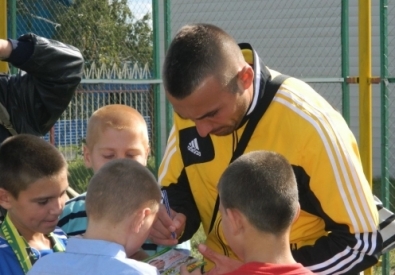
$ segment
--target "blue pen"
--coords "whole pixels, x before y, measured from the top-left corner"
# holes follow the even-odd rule
[[[170,207],[169,203],[166,190],[162,190],[162,193],[163,203],[165,206],[168,214],[171,219],[171,217]],[[176,237],[175,232],[171,232],[172,238],[175,239]]]

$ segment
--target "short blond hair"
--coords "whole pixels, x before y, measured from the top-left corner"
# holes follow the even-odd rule
[[[112,105],[107,105],[100,108],[93,113],[88,122],[86,140],[86,144],[89,149],[93,148],[101,134],[108,128],[112,128],[118,130],[127,129],[131,129],[136,132],[141,131],[142,136],[145,140],[147,147],[149,147],[149,143],[148,130],[146,122],[142,115],[135,109],[129,106],[124,105],[120,104],[110,104]]]

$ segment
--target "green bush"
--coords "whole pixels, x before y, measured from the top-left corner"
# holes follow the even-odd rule
[[[69,174],[68,178],[70,187],[80,194],[86,191],[89,181],[93,174],[92,169],[86,168],[83,159],[80,157],[76,159],[68,162],[68,168]],[[155,157],[149,157],[147,164],[147,168],[156,176],[155,161]]]
[[[206,236],[204,232],[203,227],[201,224],[199,229],[194,235],[191,239],[191,252],[192,256],[196,258],[201,259],[203,258],[201,254],[199,252],[197,248],[198,244],[204,244],[206,239]]]
[[[74,160],[69,162],[68,165],[69,176],[68,178],[70,187],[80,194],[86,191],[89,181],[93,174],[93,173],[92,169],[90,169],[86,168],[84,162],[82,158],[78,158]]]

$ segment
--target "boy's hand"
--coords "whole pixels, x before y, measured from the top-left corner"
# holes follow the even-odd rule
[[[150,240],[156,244],[168,246],[173,246],[178,244],[178,238],[184,230],[186,221],[186,217],[184,214],[178,213],[170,209],[171,213],[171,218],[168,214],[164,205],[160,205],[159,212],[158,210],[157,218],[152,227],[150,233],[150,237],[149,235]],[[175,232],[176,238],[172,238],[172,232]]]
[[[128,258],[130,258],[138,261],[142,261],[149,257],[149,255],[143,250],[141,249],[139,250],[135,253]]]
[[[235,270],[240,267],[243,263],[237,260],[232,259],[224,255],[218,253],[212,250],[205,245],[199,243],[198,248],[199,252],[206,258],[214,262],[215,266],[214,268],[204,274],[207,275],[218,275],[227,273]]]
[[[199,268],[197,269],[196,269],[190,273],[187,269],[187,265],[182,265],[180,268],[180,275],[202,275],[202,274]]]

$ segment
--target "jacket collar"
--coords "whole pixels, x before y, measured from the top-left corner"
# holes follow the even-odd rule
[[[257,53],[250,44],[246,43],[240,43],[239,46],[242,52],[247,63],[248,63],[252,66],[254,71],[253,94],[253,98],[247,111],[239,127],[243,126],[255,109],[256,106],[260,100],[263,96],[263,92],[267,83],[267,82],[271,80],[271,75],[268,69],[263,63],[259,57]]]

